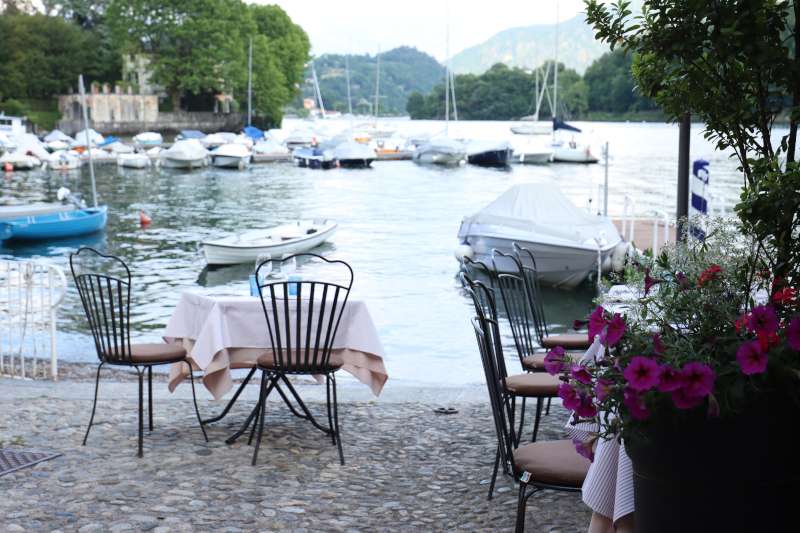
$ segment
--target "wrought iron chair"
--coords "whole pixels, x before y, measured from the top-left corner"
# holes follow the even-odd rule
[[[225,442],[232,443],[253,423],[249,442],[257,435],[252,465],[256,463],[264,427],[266,398],[276,388],[294,414],[311,422],[314,426],[330,436],[338,449],[341,465],[344,461],[339,428],[335,373],[342,367],[343,361],[332,353],[337,330],[342,317],[353,282],[353,270],[345,261],[327,259],[316,254],[303,253],[261,264],[255,274],[272,349],[258,359],[257,368],[262,374],[259,402],[241,429]],[[328,265],[340,265],[344,267],[344,281],[340,283],[324,281],[275,281],[261,272],[272,268],[272,263],[280,264],[301,257],[322,260]],[[287,377],[294,375],[321,375],[326,378],[328,427],[318,423]],[[284,384],[298,404],[299,410],[294,408],[281,388]]]
[[[505,376],[502,351],[498,342],[498,325],[496,321],[485,317],[480,313],[472,320],[484,368],[498,441],[499,458],[504,472],[520,485],[519,490],[515,532],[523,533],[527,500],[538,491],[545,489],[572,492],[579,492],[590,467],[589,460],[579,455],[570,440],[535,442],[520,446],[514,432],[514,409],[512,388]]]
[[[567,334],[549,335],[542,302],[542,298],[535,258],[529,249],[520,246],[512,242],[512,248],[519,267],[520,275],[525,281],[531,312],[534,318],[534,326],[537,338],[537,343],[548,351],[559,346],[568,351],[580,351],[585,352],[592,344],[587,334]]]
[[[93,338],[100,364],[97,371],[94,401],[89,424],[82,444],[86,444],[95,413],[101,368],[105,365],[124,366],[135,368],[139,377],[139,422],[138,457],[143,457],[143,377],[146,368],[148,384],[149,430],[153,431],[152,380],[152,366],[179,363],[188,364],[196,416],[200,420],[190,362],[184,347],[168,344],[154,344],[130,343],[130,309],[131,275],[128,267],[123,260],[111,255],[106,255],[88,247],[83,247],[70,254],[70,268],[77,287]],[[118,277],[96,272],[92,267],[84,269],[83,264],[106,261],[124,269],[124,276]],[[201,421],[200,426],[206,442],[208,438]]]

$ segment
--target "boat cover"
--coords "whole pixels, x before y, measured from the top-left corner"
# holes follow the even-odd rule
[[[89,141],[94,145],[98,145],[104,142],[106,140],[103,136],[93,129],[89,128],[88,130],[83,130],[78,133],[75,137],[75,141],[71,145],[72,148],[81,147],[87,147],[87,131]]]
[[[252,148],[252,152],[259,154],[271,154],[290,153],[289,149],[279,144],[273,138],[264,138],[266,139],[256,142]]]
[[[464,143],[453,139],[445,138],[434,138],[427,142],[418,146],[415,150],[420,154],[430,152],[453,154],[466,153],[466,148]]]
[[[261,139],[264,135],[264,131],[256,127],[252,126],[247,126],[244,130],[245,135],[255,140]]]
[[[377,156],[375,151],[368,146],[354,141],[347,141],[339,144],[333,151],[334,156],[340,161],[357,160],[374,160]]]
[[[71,142],[75,140],[58,129],[54,129],[51,133],[44,137],[43,141],[48,142],[56,141]]]
[[[580,132],[582,131],[578,128],[561,121],[560,121],[553,117],[553,130],[555,131],[560,129],[569,131]]]
[[[195,139],[177,141],[169,148],[161,152],[161,156],[170,159],[184,161],[191,161],[205,158],[209,152]]]
[[[233,142],[239,137],[237,134],[230,132],[218,132],[217,135],[225,140],[225,142]]]
[[[474,156],[480,154],[497,151],[503,151],[511,149],[511,144],[507,141],[470,141],[466,143],[467,154],[470,156]]]
[[[13,154],[21,155],[25,155],[29,153],[41,160],[46,159],[50,154],[36,136],[29,133],[16,135],[15,139],[17,146]]]
[[[581,243],[593,238],[604,239],[609,243],[620,235],[612,221],[603,216],[589,214],[576,206],[553,185],[543,184],[517,184],[482,210],[470,216],[465,217],[462,222],[466,224],[480,224],[504,226],[565,239]]]
[[[212,155],[235,157],[250,157],[250,152],[246,146],[242,144],[228,143],[220,146],[212,150]]]
[[[202,131],[196,130],[181,130],[180,134],[183,140],[190,139],[202,139],[207,136]]]
[[[121,142],[121,141],[113,136],[109,136],[103,143],[98,144],[98,147],[102,147],[109,144],[116,142]]]

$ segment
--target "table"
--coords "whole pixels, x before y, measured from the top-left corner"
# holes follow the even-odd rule
[[[204,371],[204,385],[218,401],[234,386],[229,370],[239,368],[251,369],[261,355],[272,351],[261,301],[256,297],[233,293],[187,291],[183,293],[163,334],[164,342],[184,346],[194,371]],[[385,352],[364,301],[348,299],[333,345],[332,355],[344,360],[343,369],[371,388],[375,396],[379,394],[388,377],[383,360]],[[184,363],[176,363],[170,367],[169,388],[172,392],[188,375]]]

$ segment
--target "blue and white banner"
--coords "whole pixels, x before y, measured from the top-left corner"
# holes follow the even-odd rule
[[[700,214],[707,214],[710,195],[709,184],[709,161],[702,159],[694,160],[693,167],[693,175],[691,187],[691,199],[689,211],[690,218]],[[692,228],[692,233],[700,240],[704,239],[705,233],[701,228]]]

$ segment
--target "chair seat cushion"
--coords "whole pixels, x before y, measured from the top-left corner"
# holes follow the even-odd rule
[[[541,344],[543,348],[550,349],[560,346],[566,350],[587,350],[592,344],[587,334],[562,334],[560,335],[552,335],[543,338]]]
[[[343,366],[344,362],[341,358],[334,354],[331,354],[327,365],[324,370],[315,368],[314,371],[320,371],[331,372],[337,370]],[[257,360],[257,366],[268,369],[275,369],[276,366],[273,354],[269,352],[260,356]],[[292,369],[292,373],[314,372],[310,369],[304,369],[301,364]],[[300,358],[305,357],[305,353],[301,351]],[[296,357],[296,351],[292,354]]]
[[[132,364],[139,364],[170,363],[179,361],[185,358],[187,354],[186,350],[182,346],[173,344],[146,343],[142,344],[130,344],[131,360]]]
[[[556,397],[558,387],[562,382],[558,376],[553,376],[548,373],[542,372],[535,372],[516,375],[507,377],[506,382],[510,395],[520,397]]]
[[[524,445],[514,450],[513,454],[518,476],[525,472],[531,473],[530,484],[538,482],[567,487],[578,488],[582,486],[591,464],[588,459],[578,454],[571,440],[536,442]]]

